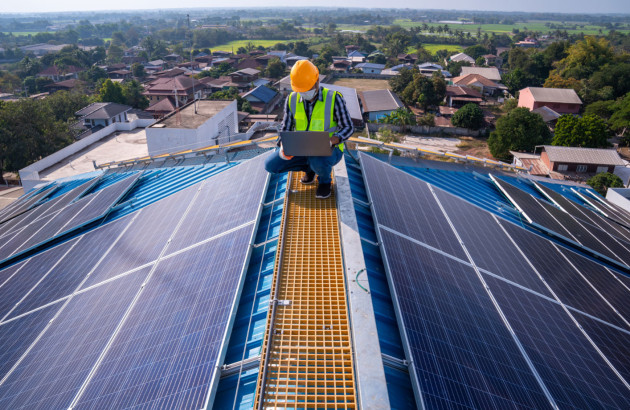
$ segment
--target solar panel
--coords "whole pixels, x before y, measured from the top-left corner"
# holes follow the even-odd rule
[[[428,408],[453,408],[457,407],[490,408],[526,407],[540,408],[552,406],[586,408],[604,407],[625,408],[630,404],[627,381],[621,376],[629,371],[622,349],[611,342],[618,341],[627,347],[630,334],[626,309],[620,307],[627,299],[629,288],[618,274],[580,255],[575,254],[524,228],[485,214],[482,210],[436,188],[430,194],[435,200],[424,205],[439,210],[451,231],[457,231],[456,244],[466,250],[466,257],[462,258],[383,223],[388,212],[399,213],[399,202],[408,203],[411,192],[421,190],[426,183],[416,179],[415,184],[401,171],[361,153],[361,162],[391,286],[398,302],[397,313],[403,329],[408,358],[412,361],[419,401]],[[407,231],[441,229],[442,223],[406,225]],[[591,319],[590,332],[598,332],[596,338],[577,325],[578,317]],[[387,201],[378,199],[382,192],[399,192]],[[501,374],[491,367],[500,365]],[[390,187],[381,186],[382,181],[388,181]],[[423,237],[431,238],[431,233],[424,232]],[[374,180],[370,177],[380,174],[381,178]]]
[[[194,205],[186,216],[182,223],[187,229],[179,231],[172,240],[169,249],[173,251],[182,249],[226,231],[254,221],[257,217],[266,187],[268,175],[264,170],[264,161],[267,155],[261,155],[206,180],[203,184]]]
[[[560,210],[552,205],[539,200],[510,184],[494,178],[495,182],[521,212],[535,223],[577,243],[620,264],[630,266],[630,243],[617,239],[605,231],[593,226],[586,226],[578,221],[572,216]]]
[[[582,197],[586,199],[589,204],[597,208],[604,214],[610,218],[624,225],[625,227],[630,228],[630,213],[623,209],[619,207],[615,204],[588,191],[587,191],[591,196],[586,196],[581,193],[579,193]]]
[[[20,204],[9,210],[4,212],[0,217],[0,224],[26,211],[33,206],[39,201],[54,191],[58,187],[52,186],[48,187],[37,193],[20,202]]]
[[[148,272],[148,268],[142,271],[136,272],[74,296],[63,308],[58,307],[57,315],[50,325],[6,379],[0,387],[0,408],[43,408],[53,409],[69,408],[73,399],[137,293]]]
[[[247,226],[160,262],[95,374],[77,404],[78,408],[86,409],[107,407],[114,408],[142,407],[149,408],[180,408],[203,409],[211,383],[216,376],[216,367],[229,320],[233,310],[254,226]]]
[[[606,230],[622,240],[627,241],[630,239],[630,231],[622,226],[603,217],[597,213],[586,208],[578,205],[572,201],[566,198],[562,195],[541,184],[534,183],[537,188],[566,212],[583,221]]]
[[[13,238],[10,245],[0,248],[0,260],[16,255],[73,229],[102,217],[128,190],[137,180],[140,174],[134,174],[99,191],[70,204],[56,214],[47,217],[28,225]]]

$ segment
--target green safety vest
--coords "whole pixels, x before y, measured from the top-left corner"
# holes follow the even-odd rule
[[[337,92],[322,87],[322,100],[318,96],[315,105],[311,114],[310,123],[307,117],[303,101],[299,101],[300,97],[298,92],[292,92],[289,96],[289,108],[295,120],[295,131],[323,131],[328,132],[331,138],[337,129],[337,124],[334,119],[334,105]],[[341,143],[338,146],[343,153],[345,144]]]

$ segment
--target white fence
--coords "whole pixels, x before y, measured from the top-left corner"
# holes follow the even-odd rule
[[[38,173],[62,161],[92,144],[118,131],[129,131],[139,127],[143,128],[154,123],[155,119],[142,119],[136,118],[128,122],[119,122],[111,124],[88,136],[26,167],[19,171],[20,179],[25,192],[27,192],[42,182]]]

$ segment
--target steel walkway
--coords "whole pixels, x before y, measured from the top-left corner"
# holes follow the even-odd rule
[[[344,279],[344,272],[336,204],[334,194],[326,200],[315,199],[316,184],[304,186],[298,181],[302,174],[295,172],[289,177],[290,185],[285,197],[285,205],[280,240],[280,251],[277,255],[271,298],[272,303],[262,350],[255,408],[315,408],[356,409],[356,393],[352,346]]]

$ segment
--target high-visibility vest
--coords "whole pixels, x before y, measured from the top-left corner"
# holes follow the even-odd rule
[[[334,106],[337,92],[322,87],[322,100],[318,96],[309,121],[307,117],[304,105],[304,101],[299,101],[300,97],[298,92],[292,92],[289,96],[289,107],[295,121],[295,131],[323,131],[328,132],[331,138],[337,129],[337,124],[334,119]],[[345,144],[341,143],[338,146],[343,153]]]

